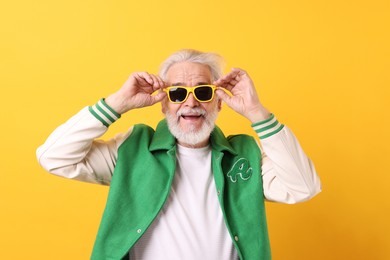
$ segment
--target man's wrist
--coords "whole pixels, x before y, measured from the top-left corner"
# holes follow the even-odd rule
[[[105,100],[106,104],[116,112],[116,113],[121,114],[122,114],[128,111],[127,110],[124,106],[125,102],[123,100],[121,95],[117,92],[116,93],[109,95]]]
[[[257,109],[252,112],[249,113],[247,117],[251,122],[253,124],[266,120],[271,116],[271,112],[269,112],[266,108],[262,107],[258,109]]]
[[[107,127],[109,126],[121,117],[122,116],[118,113],[106,103],[104,98],[100,99],[95,105],[91,106],[89,106],[89,109],[90,113],[104,125]]]
[[[256,122],[251,125],[252,127],[255,131],[260,139],[264,139],[273,135],[274,135],[279,132],[283,129],[284,125],[280,123],[274,115],[275,114],[270,114],[270,117],[264,120]]]

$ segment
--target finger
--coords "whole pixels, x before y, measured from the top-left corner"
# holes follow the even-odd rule
[[[225,86],[225,90],[226,89],[231,92],[232,92],[232,91],[235,86],[235,83],[234,85],[232,84],[228,84]]]
[[[232,68],[232,73],[234,73],[238,75],[244,75],[248,73],[244,70],[239,68]]]
[[[235,79],[238,81],[245,80],[249,80],[247,79],[251,80],[250,77],[246,71],[238,68],[234,68],[234,71],[237,73]]]
[[[230,84],[231,79],[228,79],[222,78],[214,82],[214,86],[215,85],[219,86],[224,87],[229,84]]]
[[[162,88],[166,87],[166,83],[160,78],[162,77],[157,76],[157,77],[159,84],[160,88],[162,89]]]
[[[151,74],[149,74],[150,76],[153,80],[153,86],[152,84],[153,91],[154,91],[165,88],[166,87],[166,83],[157,75]]]
[[[240,70],[233,68],[232,71],[222,77],[215,82],[216,85],[224,85],[225,83],[229,83],[230,81],[235,80],[237,76],[240,72]]]
[[[166,93],[165,92],[160,90],[156,95],[152,96],[152,104],[154,104],[160,102],[166,97]]]
[[[149,84],[143,76],[137,73],[133,73],[135,74],[133,76],[136,81],[136,82],[138,85],[139,86],[144,86],[149,85]]]
[[[145,85],[153,85],[154,82],[153,79],[149,73],[145,72],[139,72],[135,73],[135,75],[140,84]]]
[[[229,81],[231,76],[230,74],[231,73],[227,74],[215,81],[215,84],[220,85],[224,84],[224,83]]]
[[[215,92],[218,97],[223,101],[229,105],[230,104],[230,100],[231,98],[226,92],[221,89],[217,89]]]
[[[229,81],[229,84],[234,86],[235,85],[239,82],[239,80],[233,79]],[[237,78],[237,77],[236,76],[236,78]]]
[[[225,89],[231,92],[232,90],[235,86],[235,84],[231,84],[230,82],[225,82],[222,84],[217,84],[217,86]]]
[[[150,74],[151,79],[152,77],[153,83],[152,85],[153,91],[157,90],[161,88],[160,82],[157,76],[152,74]]]

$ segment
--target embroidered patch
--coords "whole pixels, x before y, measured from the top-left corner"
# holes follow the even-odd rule
[[[234,164],[231,169],[227,174],[227,175],[233,183],[237,182],[237,176],[239,176],[242,180],[246,181],[247,180],[251,177],[252,173],[252,167],[250,167],[249,162],[248,160],[244,158],[239,158]]]

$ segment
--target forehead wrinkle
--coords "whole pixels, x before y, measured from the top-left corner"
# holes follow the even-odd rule
[[[172,76],[172,85],[187,85],[189,82],[192,85],[206,84],[210,83],[210,78],[206,75],[195,73],[191,73],[184,72],[186,73],[180,74],[179,73]]]

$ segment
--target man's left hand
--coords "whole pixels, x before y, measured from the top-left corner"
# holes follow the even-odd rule
[[[270,116],[270,112],[262,105],[259,99],[253,82],[249,76],[246,71],[237,68],[233,68],[231,72],[212,83],[220,88],[216,90],[217,96],[223,100],[228,106],[238,113],[242,115],[248,119],[253,123],[259,122],[266,119]],[[221,88],[225,89],[231,93],[231,96],[227,94],[224,90],[220,89]]]

